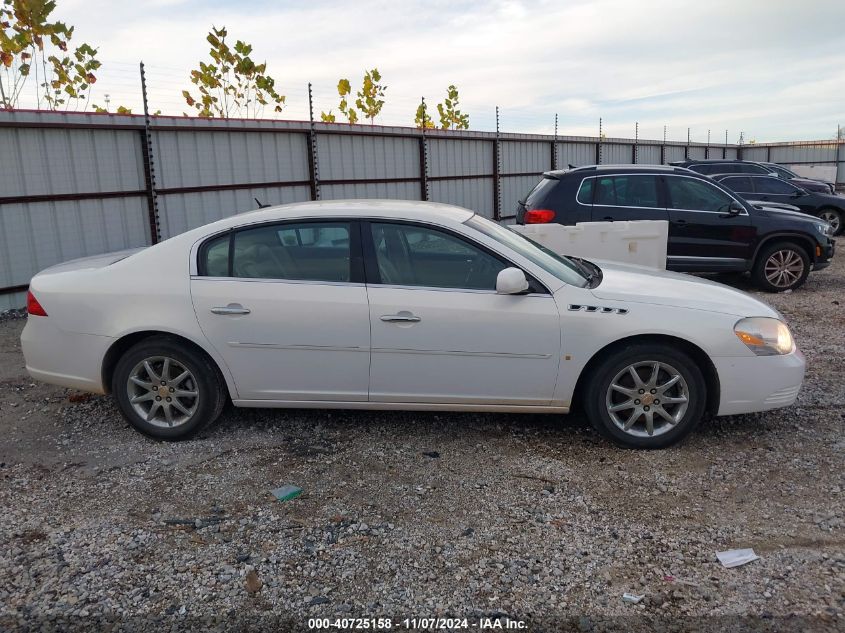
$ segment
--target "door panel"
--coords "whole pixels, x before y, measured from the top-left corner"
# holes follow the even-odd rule
[[[194,278],[191,283],[192,296],[200,327],[224,359],[232,373],[241,399],[367,401],[370,329],[365,285],[327,284],[260,280],[247,281]],[[242,315],[212,313],[212,308],[228,306],[238,304],[251,312]]]
[[[552,400],[558,371],[560,346],[560,324],[556,304],[550,295],[500,295],[490,291],[406,288],[373,285],[368,288],[372,329],[372,355],[370,375],[370,400],[378,402],[417,402],[546,405]],[[393,315],[420,319],[416,321],[384,321]]]
[[[675,270],[744,270],[753,253],[756,231],[747,214],[732,215],[727,212],[728,206],[733,200],[727,193],[703,180],[678,176],[665,176],[670,223],[668,251],[668,267]]]
[[[226,362],[234,378],[241,400],[316,400],[367,401],[368,384],[370,327],[358,226],[346,220],[325,220],[317,221],[291,221],[250,226],[212,240],[199,248],[198,269],[201,275],[191,279],[191,293],[199,325]]]
[[[561,332],[557,307],[550,294],[500,295],[495,292],[496,275],[510,264],[467,238],[445,230],[410,223],[372,222],[365,224],[364,242],[372,332],[370,382],[370,401],[381,402],[462,403],[545,405],[552,400],[558,370]]]

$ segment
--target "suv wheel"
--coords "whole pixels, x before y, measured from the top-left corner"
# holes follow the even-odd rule
[[[843,229],[843,215],[839,210],[831,208],[825,208],[819,212],[819,218],[831,225],[833,235],[838,235],[842,233]]]
[[[154,337],[140,342],[128,350],[118,361],[112,380],[112,392],[125,419],[138,431],[154,438],[166,440],[186,439],[218,419],[226,400],[222,379],[212,361],[204,355],[170,338]]]
[[[758,255],[752,273],[753,280],[760,289],[769,292],[780,292],[797,288],[804,284],[810,270],[810,262],[809,257],[803,248],[793,243],[787,242],[779,242],[764,247]]]
[[[593,426],[601,433],[619,445],[630,448],[654,449],[667,447],[679,441],[694,429],[702,417],[706,401],[706,383],[698,366],[689,356],[667,345],[655,344],[633,344],[619,350],[607,358],[589,378],[585,396],[585,410]]]

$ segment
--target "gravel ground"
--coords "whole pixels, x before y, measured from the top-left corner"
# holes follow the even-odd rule
[[[524,620],[531,630],[843,630],[845,606],[845,460],[845,256],[827,270],[812,274],[804,289],[784,295],[760,295],[786,315],[809,362],[807,380],[796,405],[786,410],[707,421],[682,445],[659,452],[626,451],[605,443],[577,416],[227,410],[220,423],[195,440],[172,444],[152,442],[126,427],[110,399],[34,383],[25,374],[18,341],[24,320],[11,313],[0,319],[0,579],[0,629],[134,628],[307,630],[309,617],[391,617],[395,628],[404,617],[466,617],[471,631],[485,618]],[[762,558],[743,567],[723,569],[714,556],[717,550],[752,547]],[[278,503],[269,490],[289,482],[305,489],[301,498]],[[623,591],[646,596],[638,605],[622,602]],[[748,290],[745,279],[729,280]]]

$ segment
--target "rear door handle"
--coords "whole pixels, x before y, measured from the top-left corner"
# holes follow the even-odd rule
[[[673,220],[673,223],[679,225],[686,225],[687,223],[687,221],[682,219],[677,219],[679,220]]]
[[[410,313],[402,312],[397,314],[391,315],[382,315],[380,318],[381,321],[386,322],[406,322],[413,323],[421,321],[421,317],[416,316]]]
[[[218,315],[242,315],[251,314],[250,310],[237,303],[231,303],[226,306],[220,307],[212,307],[211,312]]]
[[[605,221],[614,221],[614,220],[613,216],[606,216],[602,219]]]

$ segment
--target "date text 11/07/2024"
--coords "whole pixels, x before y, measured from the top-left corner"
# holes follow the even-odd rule
[[[307,627],[312,630],[326,629],[343,630],[373,630],[377,631],[396,630],[486,630],[527,630],[527,623],[521,620],[497,617],[484,617],[476,619],[460,618],[426,618],[404,618],[395,620],[391,618],[309,618]]]

